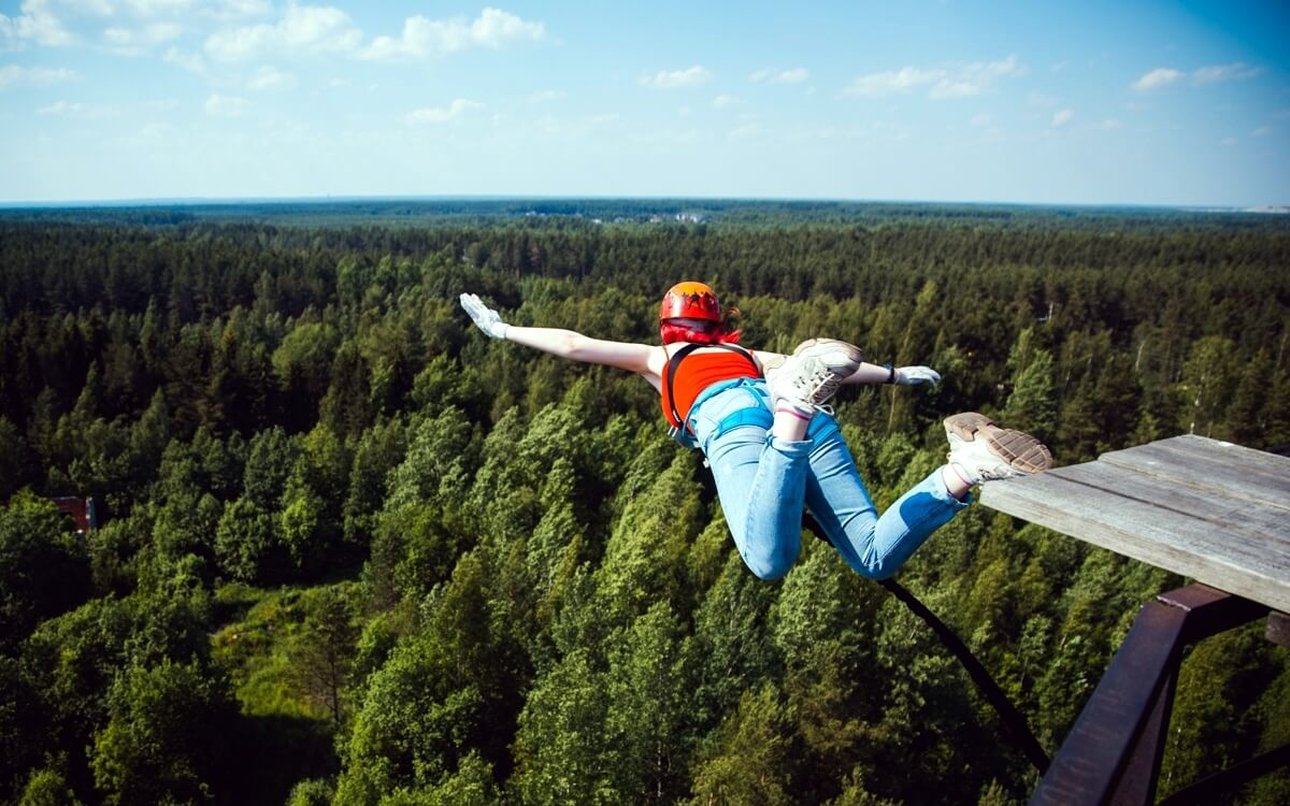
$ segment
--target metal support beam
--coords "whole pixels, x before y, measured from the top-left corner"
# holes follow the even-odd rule
[[[1266,616],[1269,608],[1198,583],[1166,593],[1145,605],[1031,798],[1030,804],[1151,804],[1154,798],[1182,649],[1188,644]]]

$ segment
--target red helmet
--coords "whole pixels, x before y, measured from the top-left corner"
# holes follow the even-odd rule
[[[677,318],[695,319],[716,322],[721,322],[721,312],[719,300],[712,288],[704,283],[693,281],[686,281],[675,284],[667,291],[659,306],[659,321]]]

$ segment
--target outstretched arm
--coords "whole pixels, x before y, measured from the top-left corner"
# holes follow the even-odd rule
[[[567,359],[581,362],[605,365],[643,374],[650,372],[650,356],[661,349],[650,345],[595,339],[574,331],[564,329],[533,327],[509,326],[504,336],[507,340]]]
[[[862,363],[854,373],[843,380],[843,384],[878,384],[915,385],[927,383],[936,384],[941,380],[940,374],[927,366],[913,366],[895,367],[866,363]]]
[[[887,384],[902,385],[935,384],[940,382],[941,378],[940,374],[928,366],[916,366],[892,367],[888,365],[880,365],[864,362],[852,374],[840,381],[845,384],[865,384],[876,385]],[[780,369],[790,356],[779,353],[758,350],[753,352],[762,365],[768,378]]]
[[[610,366],[641,374],[652,381],[658,377],[667,359],[661,348],[651,345],[595,339],[567,329],[515,326],[503,322],[496,311],[487,307],[473,294],[462,294],[460,298],[462,306],[481,330],[491,337],[510,341],[570,360]]]

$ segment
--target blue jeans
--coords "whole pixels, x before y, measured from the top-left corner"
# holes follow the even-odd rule
[[[800,552],[803,509],[808,508],[828,538],[851,568],[867,578],[884,579],[894,574],[932,533],[968,504],[948,494],[937,470],[921,481],[879,516],[834,418],[821,411],[812,419],[803,442],[782,441],[769,434],[773,419],[772,403],[764,379],[740,379],[712,385],[693,404],[688,420],[712,470],[721,505],[741,557],[756,576],[770,581],[785,576]]]

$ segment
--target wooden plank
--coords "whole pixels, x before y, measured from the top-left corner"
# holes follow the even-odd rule
[[[1140,472],[1166,477],[1175,476],[1196,484],[1213,484],[1236,494],[1276,503],[1290,493],[1290,458],[1202,437],[1182,436],[1103,454],[1099,461],[1135,469]]]
[[[1098,461],[1159,478],[1209,494],[1223,495],[1242,500],[1258,502],[1290,512],[1290,458],[1251,449],[1236,445],[1194,436],[1182,436],[1128,449],[1104,453]]]
[[[1277,473],[1290,472],[1290,457],[1251,448],[1234,443],[1195,435],[1181,435],[1160,440],[1137,447],[1169,446],[1194,453],[1199,456],[1210,458],[1220,455],[1233,456],[1235,461],[1256,470]]]
[[[1239,538],[1256,546],[1279,545],[1290,549],[1290,512],[1280,508],[1218,495],[1200,495],[1169,480],[1135,473],[1099,461],[1059,469],[1049,474],[1075,483],[1097,488],[1135,500],[1156,505],[1167,512],[1194,518],[1208,523],[1216,532],[1216,540],[1226,542]],[[1070,506],[1081,506],[1077,501]]]
[[[1084,485],[1051,473],[982,485],[980,493],[982,504],[1158,567],[1195,579],[1222,590],[1260,602],[1278,610],[1290,613],[1290,560],[1270,546],[1256,545],[1244,540],[1223,540],[1211,523],[1096,487]]]
[[[1194,576],[1195,567],[1216,563],[1253,574],[1280,578],[1283,585],[1290,587],[1290,549],[1284,541],[1259,541],[1232,539],[1202,520],[1162,508],[1149,501],[1138,501],[1118,493],[1049,476],[1038,477],[988,484],[982,488],[982,502],[999,510],[1011,512],[996,497],[998,489],[1005,488],[1022,497],[1033,510],[1027,519],[1138,559],[1147,559],[1129,550],[1153,553],[1157,565],[1169,570]]]
[[[1031,498],[1013,495],[1006,503],[983,489],[983,502],[990,506],[1138,560],[1203,582],[1219,589],[1266,604],[1275,609],[1290,612],[1290,587],[1285,580],[1284,565],[1269,564],[1266,556],[1238,551],[1226,556],[1215,557],[1207,554],[1205,536],[1148,526],[1150,516],[1156,514],[1149,506],[1145,513],[1126,512],[1121,499],[1099,492],[1089,496],[1091,506],[1102,511],[1118,510],[1123,519],[1100,522],[1091,521],[1085,516],[1055,511],[1049,507],[1043,497]]]

